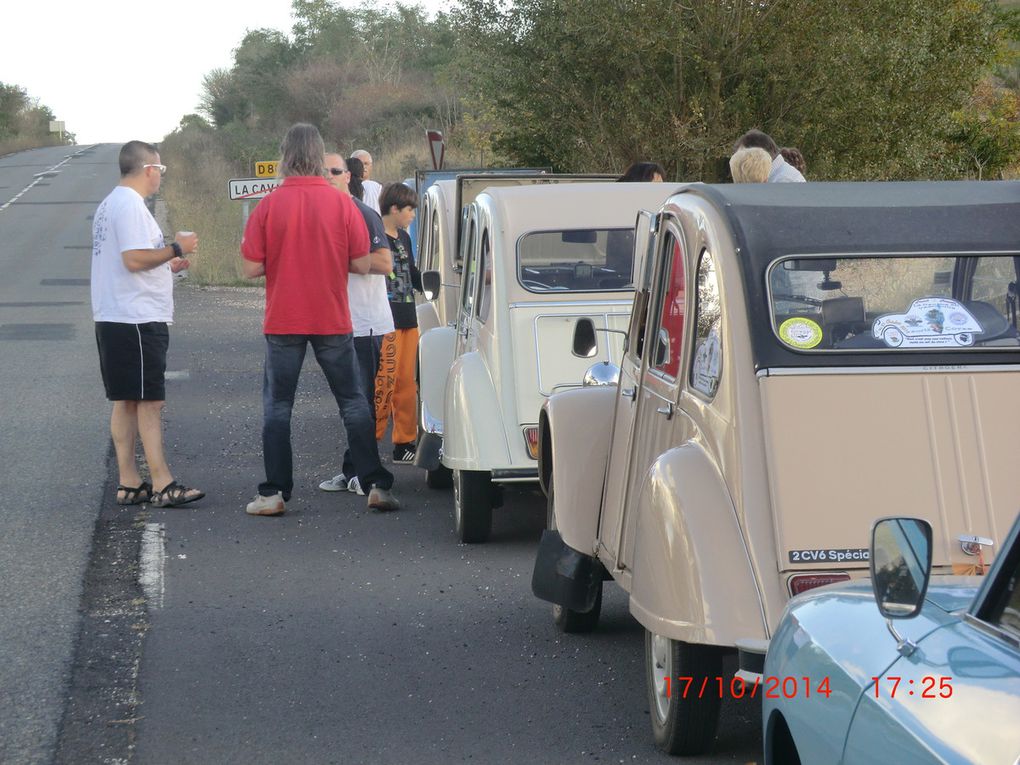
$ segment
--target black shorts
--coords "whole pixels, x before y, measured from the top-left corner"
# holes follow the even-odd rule
[[[168,324],[161,322],[134,324],[107,322],[96,322],[96,336],[102,377],[107,398],[112,401],[165,400],[165,378],[166,360],[169,343]]]

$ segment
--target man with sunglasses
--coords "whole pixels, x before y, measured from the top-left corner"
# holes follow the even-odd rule
[[[354,345],[359,367],[360,382],[371,410],[374,424],[375,378],[378,371],[383,337],[395,330],[387,296],[386,277],[393,269],[393,261],[382,220],[377,212],[351,194],[349,188],[350,174],[341,155],[327,152],[324,159],[328,182],[340,192],[350,197],[361,214],[368,230],[372,263],[370,274],[349,274],[347,285],[349,306],[353,325]],[[349,447],[344,454],[341,472],[319,484],[320,490],[333,492],[346,490],[359,494],[365,493],[356,473],[352,456]]]
[[[143,200],[158,191],[165,168],[154,145],[132,140],[122,147],[119,155],[120,183],[100,204],[93,218],[93,252],[91,274],[91,294],[101,372],[107,398],[112,401],[111,432],[117,458],[119,474],[116,502],[124,506],[149,502],[157,506],[176,506],[202,498],[204,493],[175,482],[164,455],[161,417],[165,399],[165,369],[169,341],[168,326],[173,320],[173,275],[189,266],[188,256],[197,250],[198,237],[192,232],[178,232],[169,245]],[[140,436],[152,482],[141,479],[135,457],[135,444]]]

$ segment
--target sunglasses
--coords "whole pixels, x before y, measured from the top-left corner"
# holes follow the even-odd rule
[[[158,169],[161,175],[165,174],[167,170],[167,166],[162,164],[154,163],[151,163],[143,165],[143,170],[150,167],[154,167]]]
[[[338,176],[349,172],[349,170],[336,168],[328,168],[329,173],[334,176]]]

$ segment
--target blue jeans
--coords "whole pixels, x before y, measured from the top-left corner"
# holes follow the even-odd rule
[[[266,335],[267,347],[263,386],[263,402],[264,416],[262,434],[266,482],[259,484],[258,492],[266,497],[281,491],[285,500],[289,500],[293,487],[293,458],[291,442],[291,416],[299,376],[309,342],[332,391],[342,417],[359,482],[367,491],[373,484],[388,490],[392,485],[394,476],[381,465],[375,438],[375,425],[371,407],[365,397],[360,382],[359,369],[352,336],[348,335]]]
[[[354,345],[359,367],[359,374],[361,385],[370,409],[373,429],[375,428],[375,380],[379,368],[383,335],[369,335],[354,338]],[[356,470],[349,446],[344,455],[341,470],[345,476],[349,477],[355,474]]]

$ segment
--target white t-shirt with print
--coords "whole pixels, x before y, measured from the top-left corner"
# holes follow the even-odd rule
[[[147,208],[141,195],[127,186],[117,186],[100,204],[94,216],[93,227],[93,251],[91,275],[91,294],[94,320],[134,324],[153,322],[173,322],[173,276],[168,262],[150,270],[131,272],[124,264],[122,253],[131,250],[159,249],[165,246],[163,235],[157,223]]]

